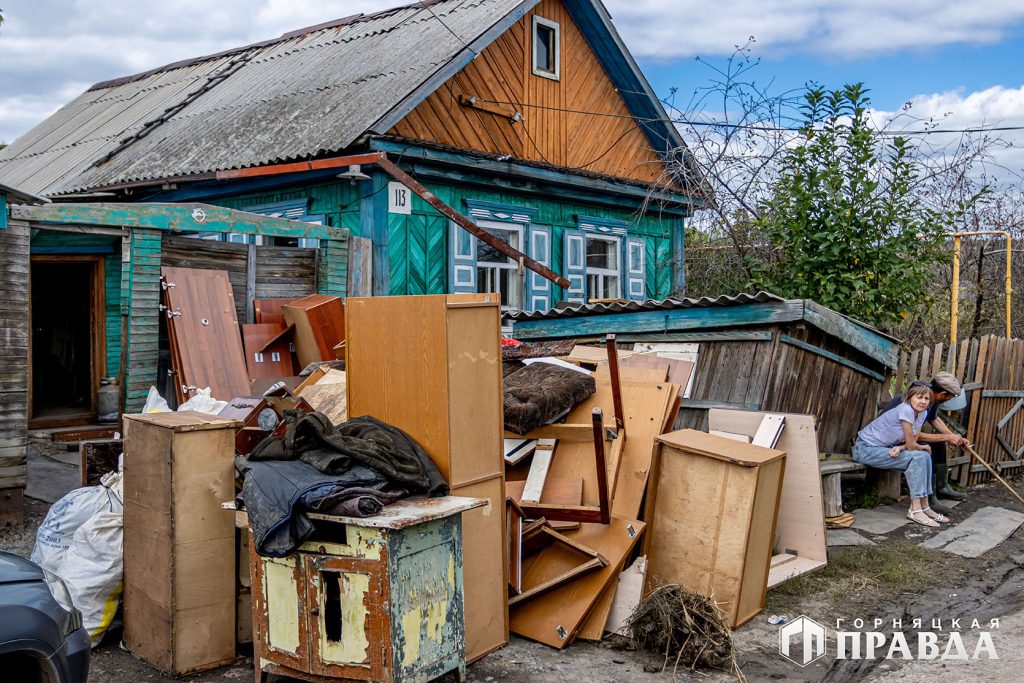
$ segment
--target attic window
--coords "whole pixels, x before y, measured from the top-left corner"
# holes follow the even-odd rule
[[[556,22],[534,15],[533,20],[533,56],[532,71],[536,75],[555,80],[560,80],[560,31],[559,26]]]

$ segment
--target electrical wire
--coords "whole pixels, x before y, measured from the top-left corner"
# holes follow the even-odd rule
[[[425,9],[438,21],[458,40],[475,56],[473,57],[479,56],[479,53],[475,50],[445,22],[440,18],[424,0],[419,0],[419,4]]]
[[[660,121],[683,125],[767,131],[798,132],[805,132],[808,128],[795,126],[771,126],[760,124],[734,124],[718,121],[699,121],[683,118],[640,117],[622,114],[575,109],[511,101],[491,100],[483,98],[476,98],[481,102],[571,113],[621,119],[628,119],[641,123]],[[1019,126],[1004,126],[953,128],[940,128],[917,130],[904,130],[882,129],[875,132],[884,135],[919,135],[1024,131],[1024,125]]]

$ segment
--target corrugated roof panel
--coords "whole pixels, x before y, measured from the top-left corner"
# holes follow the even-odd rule
[[[421,5],[412,5],[343,24],[253,46],[98,86],[80,96],[0,153],[0,178],[44,194],[61,194],[113,184],[272,163],[341,150],[353,142],[472,42],[525,0],[443,0],[431,5],[432,14]],[[92,164],[206,84],[208,80],[238,60],[246,63],[139,139],[119,151],[108,161],[94,169]]]
[[[516,321],[568,318],[637,311],[664,310],[701,307],[744,305],[754,303],[783,302],[785,299],[769,292],[760,291],[756,293],[741,293],[734,296],[727,296],[675,299],[611,302],[572,305],[560,308],[554,308],[543,311],[524,311],[506,314],[506,318]]]

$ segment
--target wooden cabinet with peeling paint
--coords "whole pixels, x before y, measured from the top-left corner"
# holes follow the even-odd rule
[[[252,555],[254,656],[258,681],[270,672],[316,682],[336,681],[427,682],[453,670],[464,680],[465,649],[461,512],[484,505],[485,500],[452,496],[433,499],[408,499],[387,507],[381,515],[365,519],[311,514],[318,533],[291,555],[280,559]]]

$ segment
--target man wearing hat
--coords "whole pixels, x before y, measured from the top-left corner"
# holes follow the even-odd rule
[[[917,438],[919,443],[927,444],[930,448],[935,482],[933,494],[929,496],[929,507],[939,514],[949,514],[952,510],[939,503],[938,498],[964,501],[967,497],[950,487],[947,477],[947,445],[960,446],[967,442],[964,438],[952,432],[937,415],[938,408],[948,411],[962,410],[966,405],[966,393],[955,376],[945,371],[937,373],[929,382],[915,382],[911,384],[929,384],[933,392],[934,398],[927,412],[926,421],[934,431],[926,434],[922,429]],[[888,410],[898,405],[903,400],[901,396],[896,396],[883,409]]]

